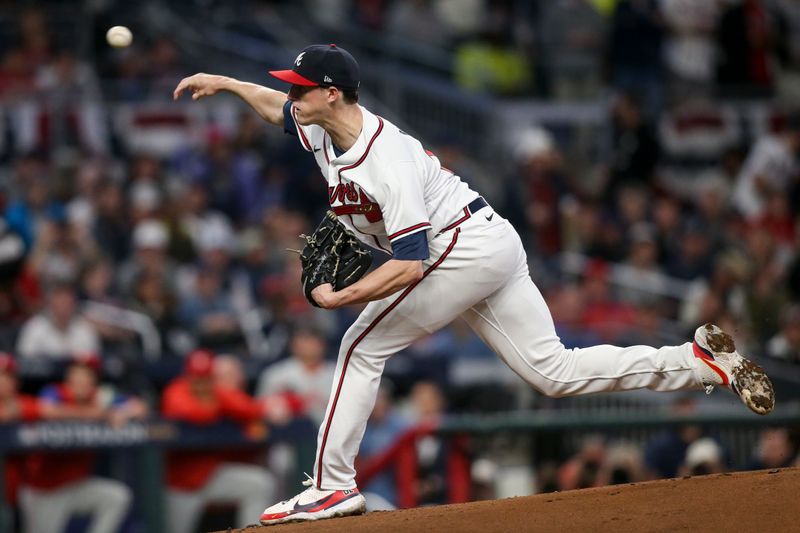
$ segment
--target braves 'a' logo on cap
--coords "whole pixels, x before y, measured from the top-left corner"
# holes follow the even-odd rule
[[[295,60],[295,65],[299,67],[301,64],[305,52],[301,52],[297,57]]]

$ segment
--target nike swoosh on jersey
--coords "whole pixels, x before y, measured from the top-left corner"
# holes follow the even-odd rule
[[[492,214],[485,217],[487,221],[491,221],[494,215],[494,213],[492,213]]]
[[[313,152],[315,153],[319,151],[320,151],[321,148],[319,147],[313,147]]]

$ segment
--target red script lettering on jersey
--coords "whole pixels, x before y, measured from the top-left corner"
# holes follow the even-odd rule
[[[334,187],[329,187],[329,202],[333,211],[337,216],[358,214],[364,215],[369,222],[373,223],[382,220],[382,214],[378,204],[368,197],[358,186],[351,182],[338,184]],[[342,205],[333,206],[334,202],[340,203]]]

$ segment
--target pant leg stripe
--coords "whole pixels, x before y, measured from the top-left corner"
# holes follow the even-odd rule
[[[322,440],[318,454],[317,477],[317,488],[322,490],[322,468],[323,456],[331,424],[342,387],[349,361],[355,348],[378,323],[386,316],[417,286],[435,269],[440,265],[451,252],[457,242],[460,228],[456,228],[453,238],[448,247],[435,263],[426,269],[421,279],[407,287],[395,301],[391,304],[379,315],[368,326],[358,337],[349,348],[345,359],[343,365],[342,371],[325,428]]]

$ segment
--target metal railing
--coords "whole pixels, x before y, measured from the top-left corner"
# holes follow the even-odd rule
[[[138,334],[141,339],[143,355],[150,361],[158,360],[161,356],[162,348],[161,335],[151,319],[147,315],[130,309],[98,302],[89,301],[84,306],[84,312],[87,318],[93,321]]]
[[[450,415],[439,420],[423,423],[409,429],[397,438],[393,444],[381,453],[362,463],[357,479],[362,490],[368,487],[369,482],[383,472],[394,471],[399,507],[414,507],[417,503],[415,488],[418,484],[417,441],[435,434],[441,437],[448,451],[445,463],[449,504],[469,501],[470,476],[468,451],[476,447],[467,443],[468,439],[505,434],[524,436],[558,433],[564,435],[564,442],[575,449],[586,435],[600,433],[642,447],[657,433],[667,428],[689,425],[711,428],[737,464],[742,464],[747,460],[757,441],[758,433],[764,427],[800,425],[800,403],[790,403],[782,406],[769,416],[759,416],[745,411],[740,407],[735,410],[726,409],[680,415],[664,410],[621,416],[620,413],[596,411],[590,414],[566,410],[500,413],[488,415]]]
[[[137,503],[137,519],[148,533],[165,533],[164,485],[165,451],[172,449],[226,449],[263,448],[272,443],[281,442],[290,444],[296,455],[297,466],[313,463],[316,427],[307,420],[299,418],[285,426],[277,426],[254,436],[243,431],[239,425],[229,422],[223,422],[208,426],[200,426],[159,419],[143,422],[132,422],[120,427],[112,427],[104,423],[84,422],[48,422],[17,424],[0,424],[0,479],[5,479],[6,455],[13,453],[17,455],[37,451],[94,451],[105,450],[114,453],[124,451],[124,459],[120,453],[115,459],[136,465],[135,478],[130,481]],[[0,488],[0,532],[11,532],[11,518],[5,505],[5,483]],[[301,470],[295,475],[300,489]]]

